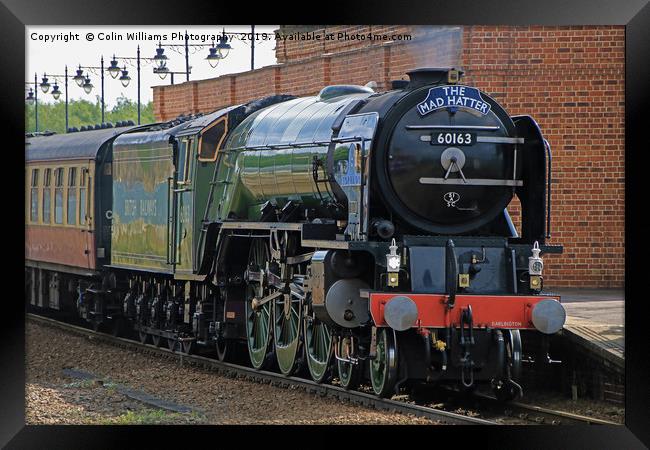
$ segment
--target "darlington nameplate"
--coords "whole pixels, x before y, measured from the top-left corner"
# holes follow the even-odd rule
[[[416,107],[421,117],[438,109],[449,107],[462,107],[475,110],[479,112],[483,115],[487,115],[490,111],[491,105],[483,100],[478,89],[472,87],[455,85],[453,86],[441,86],[429,89],[427,97],[420,103]]]

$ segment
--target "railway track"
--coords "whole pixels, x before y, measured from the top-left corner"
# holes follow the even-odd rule
[[[485,407],[490,407],[496,411],[500,411],[505,415],[540,424],[549,425],[582,425],[586,424],[593,425],[621,425],[611,421],[565,412],[517,402],[511,402],[507,404],[501,404],[495,399],[478,393],[477,396]]]
[[[542,407],[518,402],[512,402],[502,403],[495,398],[483,393],[473,393],[469,396],[456,390],[440,388],[444,391],[443,395],[451,397],[453,401],[446,403],[446,408],[473,410],[480,411],[481,417],[487,420],[497,420],[505,424],[515,424],[519,423],[549,425],[620,425],[619,423],[597,418]],[[436,402],[419,400],[420,404],[436,404]]]
[[[341,400],[351,404],[369,407],[378,410],[426,418],[448,424],[494,425],[503,423],[572,424],[586,424],[613,425],[617,423],[519,403],[501,404],[494,399],[480,394],[473,396],[473,401],[480,403],[480,412],[485,418],[474,417],[443,409],[399,400],[383,399],[368,393],[356,391],[350,391],[338,386],[327,384],[319,384],[307,379],[296,377],[289,377],[273,372],[257,370],[199,355],[190,355],[149,344],[115,336],[29,312],[26,317],[32,321],[79,335],[115,346],[164,358],[178,360],[181,365],[186,364],[214,371],[226,376],[286,388],[292,387],[302,389],[309,393]]]

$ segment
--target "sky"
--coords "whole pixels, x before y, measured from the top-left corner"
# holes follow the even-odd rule
[[[127,88],[123,87],[119,79],[113,79],[107,71],[104,76],[106,109],[113,107],[118,97],[124,96],[137,101],[137,73],[134,60],[130,61],[120,60],[119,57],[135,57],[138,44],[141,50],[141,58],[154,56],[159,42],[155,35],[160,35],[163,44],[172,44],[180,47],[164,47],[164,53],[168,58],[167,66],[170,71],[185,72],[184,32],[191,34],[190,44],[202,44],[203,48],[189,47],[190,80],[206,79],[250,70],[251,53],[250,40],[243,41],[239,37],[228,41],[232,46],[230,54],[213,69],[205,59],[212,44],[212,36],[220,34],[225,27],[226,33],[250,33],[251,25],[218,25],[212,26],[175,25],[165,26],[26,26],[26,68],[25,81],[33,82],[36,71],[39,84],[44,73],[48,74],[49,83],[53,85],[56,77],[62,94],[59,101],[64,99],[64,78],[51,75],[64,75],[64,66],[68,65],[69,83],[69,99],[85,99],[95,102],[95,96],[101,95],[101,84],[99,70],[92,71],[84,70],[84,75],[89,75],[94,88],[89,95],[70,78],[76,74],[78,65],[99,67],[102,54],[105,68],[109,67],[111,58],[116,55],[121,68],[125,65],[131,80]],[[152,99],[153,86],[170,84],[170,76],[162,80],[153,71],[153,62],[141,61],[141,102],[146,103]],[[255,41],[255,68],[276,64],[274,39],[260,37]],[[272,33],[278,29],[278,25],[255,26],[255,33]],[[54,102],[50,89],[46,95],[39,90],[38,102]],[[175,85],[185,81],[185,74],[175,74],[174,79]],[[25,85],[26,96],[30,86]]]

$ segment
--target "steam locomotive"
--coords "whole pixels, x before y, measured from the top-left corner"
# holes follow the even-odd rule
[[[28,138],[26,146],[26,262],[27,296],[34,307],[72,310],[95,327],[109,327],[116,333],[135,332],[141,340],[188,353],[199,347],[213,349],[222,361],[244,356],[256,369],[275,369],[286,375],[303,374],[318,382],[337,381],[348,390],[368,381],[377,396],[390,396],[404,386],[420,383],[452,382],[470,388],[488,382],[498,397],[506,400],[522,394],[521,377],[522,352],[521,329],[548,335],[561,331],[566,317],[558,296],[543,294],[543,253],[560,253],[563,247],[546,245],[550,224],[550,148],[535,121],[529,116],[509,116],[499,103],[475,87],[461,85],[462,70],[425,68],[408,72],[410,80],[393,82],[392,89],[380,94],[365,86],[339,85],[325,87],[316,97],[277,95],[221,109],[210,114],[167,122]],[[516,230],[506,208],[516,195],[521,203],[521,234]]]

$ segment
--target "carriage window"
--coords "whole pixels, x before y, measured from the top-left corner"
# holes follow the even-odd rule
[[[63,168],[57,168],[55,171],[55,203],[54,207],[55,217],[55,224],[63,224]]]
[[[177,181],[180,182],[185,180],[186,169],[187,165],[188,147],[188,139],[182,139],[179,146],[178,150],[177,171]]]
[[[191,161],[194,156],[194,151],[196,150],[194,144],[194,138],[188,139],[187,148],[187,152],[185,166],[185,180],[190,182],[191,178]]]
[[[30,198],[31,196],[30,207],[30,222],[38,222],[38,193],[39,173],[39,169],[32,169],[31,187]]]
[[[224,141],[228,131],[228,116],[225,115],[214,123],[208,129],[204,131],[200,139],[199,157],[199,161],[215,161],[216,159],[217,152],[221,147]]]
[[[67,203],[67,225],[76,225],[76,202],[77,196],[76,181],[77,173],[75,167],[70,167],[68,173],[68,180]]]
[[[50,185],[51,181],[51,169],[47,168],[49,169],[45,169],[44,176],[44,186],[42,194],[43,212],[43,219],[42,219],[44,223],[50,223],[51,218],[50,217],[51,191]]]
[[[83,167],[80,174],[79,189],[79,224],[82,225],[86,224],[86,210],[87,180],[87,170]]]

